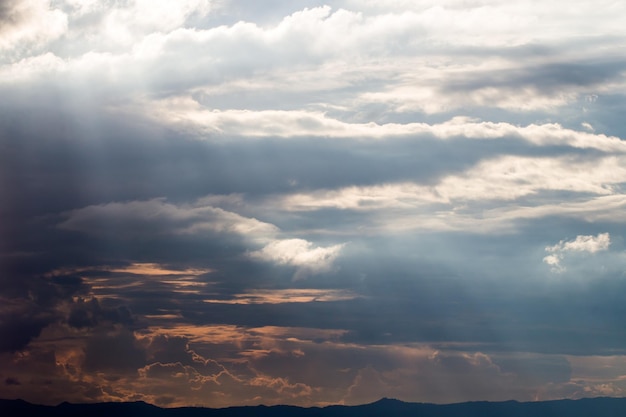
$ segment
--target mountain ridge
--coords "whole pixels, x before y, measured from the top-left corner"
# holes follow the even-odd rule
[[[626,398],[598,397],[574,400],[568,399],[532,402],[521,402],[513,400],[496,402],[484,401],[477,401],[449,404],[415,403],[386,398],[368,404],[348,406],[344,405],[332,405],[321,407],[302,407],[290,405],[279,405],[237,406],[221,408],[187,407],[163,408],[142,401],[128,402],[84,403],[76,404],[65,402],[55,406],[33,404],[20,399],[12,400],[0,398],[0,414],[5,417],[38,416],[109,416],[115,413],[118,417],[131,416],[177,417],[331,417],[371,417],[383,415],[393,417],[411,416],[428,417],[520,417],[525,416],[548,417],[586,417],[592,415],[596,417],[623,417],[626,413]]]

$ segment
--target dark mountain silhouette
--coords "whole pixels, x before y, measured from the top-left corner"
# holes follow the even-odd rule
[[[626,398],[598,398],[574,400],[561,400],[537,402],[519,402],[515,401],[497,402],[471,402],[442,405],[423,403],[407,403],[397,400],[384,398],[374,403],[356,406],[336,406],[303,408],[294,406],[255,406],[233,407],[219,409],[187,407],[177,408],[162,408],[142,402],[79,404],[63,403],[57,406],[46,406],[31,404],[22,400],[0,400],[0,417],[49,416],[132,417],[146,416],[151,417],[383,417],[554,417],[626,417]]]

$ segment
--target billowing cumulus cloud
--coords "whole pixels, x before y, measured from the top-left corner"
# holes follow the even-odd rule
[[[269,404],[327,405],[364,403],[384,396],[413,401],[522,400],[625,395],[623,312],[626,155],[623,115],[626,110],[625,3],[606,0],[553,2],[483,0],[271,1],[19,0],[0,4],[0,396],[44,403],[143,400],[163,406]]]
[[[61,10],[52,6],[49,1],[37,1],[23,0],[14,2],[3,2],[0,6],[0,34],[2,38],[0,42],[0,50],[10,56],[16,53],[24,52],[29,53],[29,49],[38,47],[54,40],[64,34],[68,28],[68,16]]]

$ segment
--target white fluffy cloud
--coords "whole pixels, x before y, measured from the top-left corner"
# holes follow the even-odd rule
[[[57,39],[68,30],[68,17],[61,9],[51,7],[50,0],[19,0],[17,1],[8,1],[0,3],[0,64],[3,57],[15,57],[23,54],[28,55],[33,49]]]
[[[61,3],[73,24],[70,35],[73,43],[81,50],[89,51],[90,49],[116,51],[126,51],[133,47],[134,43],[141,41],[144,37],[154,33],[167,33],[186,25],[187,20],[193,17],[202,17],[208,14],[212,8],[212,2],[208,0],[184,0],[173,2],[157,0],[150,1],[144,0],[128,0],[112,2],[72,0],[66,0]]]
[[[582,149],[596,149],[602,151],[626,154],[626,144],[618,137],[575,130],[568,128],[556,123],[531,124],[521,126],[505,122],[491,122],[460,116],[438,123],[431,124],[422,122],[396,123],[356,123],[334,118],[325,112],[299,109],[281,110],[218,109],[204,106],[190,97],[175,97],[148,103],[144,101],[137,106],[148,110],[156,120],[165,121],[184,129],[194,130],[203,134],[218,134],[251,137],[268,137],[329,136],[343,138],[372,138],[377,139],[396,136],[410,136],[415,137],[432,135],[443,140],[453,138],[465,138],[477,140],[487,140],[519,138],[537,146],[569,146]],[[245,87],[254,89],[254,85]]]
[[[278,264],[291,265],[297,268],[294,279],[302,279],[309,275],[327,272],[332,269],[334,260],[336,259],[344,245],[342,244],[325,247],[315,247],[312,243],[302,239],[284,239],[274,241],[268,244],[260,250],[251,252],[250,256],[257,259],[274,262]]]
[[[611,241],[609,233],[601,233],[596,236],[590,235],[579,235],[573,240],[568,241],[562,240],[555,245],[546,247],[545,250],[551,255],[548,255],[543,259],[546,264],[550,265],[554,272],[562,272],[566,269],[561,264],[564,257],[567,252],[585,252],[593,254],[600,251],[608,250]]]
[[[222,7],[206,0],[166,2],[125,1],[110,5],[98,2],[78,2],[66,1],[63,11],[42,3],[39,15],[48,13],[70,21],[64,49],[51,47],[49,51],[17,52],[16,58],[0,69],[1,74],[20,73],[22,78],[40,78],[62,84],[87,80],[91,85],[106,84],[108,90],[130,92],[145,96],[165,91],[203,89],[207,102],[218,103],[241,97],[241,91],[232,91],[231,96],[215,95],[215,88],[222,89],[224,80],[245,81],[247,97],[252,91],[251,84],[265,83],[264,89],[275,94],[301,91],[310,87],[305,80],[312,78],[317,93],[329,89],[327,96],[304,104],[308,110],[313,107],[344,109],[352,118],[371,106],[384,106],[386,111],[440,113],[476,106],[517,111],[555,110],[567,105],[575,105],[585,95],[609,94],[624,85],[624,76],[606,77],[600,82],[563,81],[556,92],[541,85],[541,67],[547,65],[559,66],[572,61],[571,57],[519,51],[533,57],[522,61],[529,66],[524,72],[517,53],[489,55],[459,51],[458,42],[465,42],[475,48],[507,47],[523,41],[532,43],[540,40],[528,39],[529,33],[546,34],[546,42],[553,42],[552,37],[586,23],[582,14],[576,13],[556,23],[545,18],[555,10],[528,2],[513,6],[500,3],[470,4],[451,2],[435,6],[425,3],[412,7],[399,3],[383,11],[353,4],[312,7],[296,11],[272,25],[263,26],[253,21],[241,21],[227,25],[202,26],[202,18],[211,15],[213,9]],[[276,110],[270,97],[259,90],[262,107],[269,112]],[[49,15],[45,23],[32,23],[38,33],[53,30]],[[36,57],[47,53],[58,59],[56,67]],[[19,68],[23,60],[36,67],[26,75]],[[63,32],[63,28],[45,36],[51,39]],[[528,75],[528,71],[538,74],[538,85]],[[575,44],[577,48],[598,49],[591,45]],[[607,39],[602,48],[617,48]],[[618,13],[622,6],[613,6],[613,13]],[[332,94],[337,87],[343,87],[340,94]],[[284,83],[286,76],[297,82]],[[189,108],[181,107],[178,112],[188,112]],[[584,70],[593,76],[593,67]],[[212,109],[230,110],[213,105]],[[591,15],[600,13],[595,7]]]

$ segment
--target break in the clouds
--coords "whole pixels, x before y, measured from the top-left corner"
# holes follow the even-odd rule
[[[365,403],[386,396],[410,401],[519,400],[626,395],[626,339],[622,321],[626,286],[623,230],[626,219],[626,132],[622,121],[626,105],[625,2],[454,1],[178,1],[20,0],[0,5],[0,396],[43,403],[142,400],[165,406],[196,405]]]

